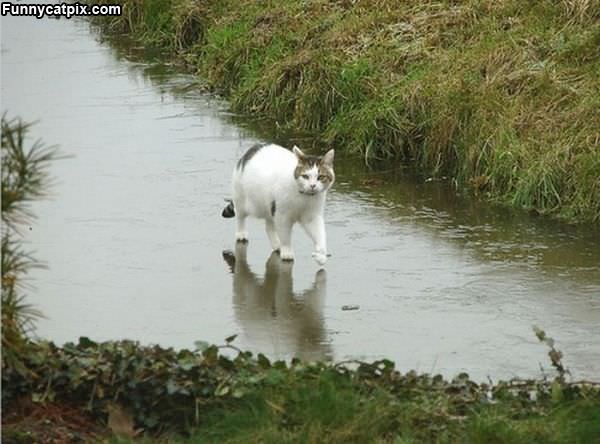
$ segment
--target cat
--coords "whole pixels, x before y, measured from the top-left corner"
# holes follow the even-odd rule
[[[232,179],[233,198],[222,212],[223,217],[236,217],[236,230],[235,237],[237,242],[247,242],[246,217],[251,216],[265,220],[267,234],[273,250],[278,251],[283,261],[294,261],[294,255],[291,243],[292,226],[299,222],[314,244],[313,258],[322,266],[327,260],[326,234],[323,214],[327,193],[335,179],[333,166],[334,150],[330,150],[323,156],[306,155],[295,145],[291,151],[276,144],[257,144],[248,149],[235,166]]]

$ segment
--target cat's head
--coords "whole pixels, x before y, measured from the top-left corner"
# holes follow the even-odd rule
[[[293,146],[293,153],[297,156],[298,162],[294,175],[300,193],[307,195],[315,195],[328,190],[335,180],[335,176],[333,167],[334,155],[334,150],[332,149],[322,156],[312,156],[304,154],[297,146]]]

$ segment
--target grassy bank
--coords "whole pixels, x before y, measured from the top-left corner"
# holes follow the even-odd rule
[[[129,33],[149,44],[166,47],[183,60],[214,89],[228,97],[235,110],[272,119],[280,126],[311,132],[338,149],[360,154],[370,165],[391,160],[412,165],[425,176],[449,176],[459,187],[510,205],[551,214],[573,221],[600,222],[600,1],[556,0],[376,1],[257,1],[124,0],[124,16],[99,21],[107,33]]]
[[[240,351],[228,344],[223,347],[232,353],[223,354],[223,348],[201,344],[201,350],[193,351],[144,347],[132,342],[95,343],[83,337],[78,344],[68,344],[61,348],[45,342],[36,343],[24,359],[29,371],[24,374],[9,368],[2,373],[3,442],[45,442],[46,438],[63,439],[85,432],[88,439],[107,440],[114,434],[122,438],[143,437],[149,442],[265,442],[346,443],[350,442],[429,443],[595,443],[600,435],[600,391],[598,386],[567,383],[560,377],[554,380],[500,382],[495,384],[477,384],[463,374],[450,381],[438,376],[398,373],[390,361],[342,364],[271,362],[263,356]]]

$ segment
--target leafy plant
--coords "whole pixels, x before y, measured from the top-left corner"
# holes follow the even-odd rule
[[[479,437],[473,442],[482,442],[494,433],[495,414],[512,422],[501,431],[506,436],[525,436],[518,424],[533,424],[558,406],[584,402],[600,411],[600,389],[592,384],[515,380],[493,384],[477,384],[464,373],[449,381],[442,377],[412,372],[401,374],[388,359],[372,362],[348,361],[335,364],[295,360],[271,362],[267,357],[240,350],[231,344],[234,338],[229,337],[225,346],[215,346],[199,342],[197,351],[145,346],[129,341],[96,343],[82,336],[77,344],[70,343],[60,348],[49,342],[40,342],[25,357],[28,375],[9,368],[2,372],[2,403],[7,410],[18,399],[77,407],[104,421],[118,434],[128,436],[138,435],[142,428],[146,434],[193,431],[192,442],[248,440],[248,436],[254,436],[256,441],[317,440],[332,442],[365,442],[376,436],[388,441],[393,437],[411,437],[417,442],[455,442],[467,432]],[[540,442],[547,442],[552,433],[550,429]],[[472,417],[481,421],[470,428]],[[560,390],[560,400],[555,397],[557,383]],[[588,435],[593,436],[593,427],[588,427]],[[566,412],[569,421],[574,418]]]
[[[41,313],[25,302],[20,283],[23,277],[31,268],[40,266],[31,255],[20,247],[18,226],[28,221],[33,217],[29,207],[30,202],[45,195],[49,180],[47,169],[49,162],[56,158],[56,150],[51,147],[46,147],[39,141],[26,148],[26,139],[30,124],[23,123],[20,119],[7,120],[4,114],[1,121],[2,134],[1,139],[2,165],[1,192],[2,241],[1,248],[2,282],[2,371],[12,368],[20,373],[27,372],[22,356],[27,353],[32,346],[27,337]]]
[[[2,174],[1,185],[1,206],[2,222],[14,229],[17,224],[26,222],[33,217],[28,205],[34,200],[44,197],[49,185],[49,177],[47,171],[49,163],[57,158],[57,152],[55,147],[47,147],[39,141],[34,142],[30,147],[26,147],[26,140],[31,124],[25,123],[19,118],[8,120],[4,114],[1,121],[2,134],[1,139],[2,160],[1,169]]]

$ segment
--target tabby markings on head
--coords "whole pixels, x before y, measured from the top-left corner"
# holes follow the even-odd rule
[[[298,164],[294,172],[294,177],[297,179],[306,171],[314,167],[318,167],[320,162],[321,158],[317,156],[312,156],[304,155],[299,157]]]
[[[320,163],[318,173],[321,178],[320,180],[324,183],[328,183],[332,182],[334,178],[334,174],[332,170],[328,167]]]
[[[298,164],[294,172],[294,176],[297,180],[304,172],[316,167],[319,179],[322,183],[327,184],[333,181],[334,177],[333,170],[327,166],[323,164],[323,158],[318,156],[305,155],[299,158]]]

